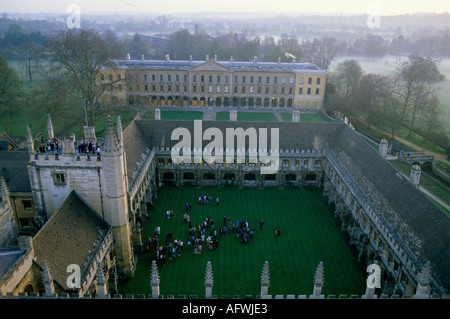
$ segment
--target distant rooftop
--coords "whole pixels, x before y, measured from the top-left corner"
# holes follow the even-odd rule
[[[326,71],[321,69],[312,63],[305,62],[301,63],[291,62],[261,62],[256,60],[249,62],[228,60],[230,61],[220,61],[215,59],[195,60],[171,60],[167,58],[164,60],[144,60],[146,59],[136,60],[129,59],[123,60],[115,60],[119,68],[128,69],[165,69],[183,70],[185,71],[194,69],[208,62],[211,62],[230,70],[235,71],[257,71],[268,72],[286,71],[302,73],[325,73]]]

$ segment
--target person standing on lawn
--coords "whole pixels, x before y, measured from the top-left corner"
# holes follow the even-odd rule
[[[280,238],[280,229],[278,228],[276,228],[275,235],[275,237]]]

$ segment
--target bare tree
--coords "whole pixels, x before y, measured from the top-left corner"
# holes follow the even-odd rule
[[[358,86],[353,95],[351,100],[351,104],[354,110],[358,113],[365,114],[366,119],[369,127],[372,122],[372,117],[374,114],[377,103],[389,94],[390,90],[391,80],[389,76],[378,74],[370,73],[362,76]]]
[[[124,80],[117,76],[109,81],[100,81],[100,75],[102,68],[107,68],[112,69],[115,73],[116,65],[112,59],[120,52],[118,43],[111,40],[111,37],[105,38],[100,35],[94,30],[76,29],[71,29],[67,31],[63,31],[53,38],[48,41],[47,46],[50,58],[55,68],[61,71],[71,85],[79,91],[86,105],[88,116],[88,125],[94,125],[94,110],[100,97],[108,88]]]
[[[338,64],[335,71],[332,76],[332,80],[340,96],[346,98],[350,98],[358,88],[360,80],[363,74],[363,70],[357,61],[353,59],[349,59],[351,60],[346,60]]]
[[[434,133],[440,132],[442,129],[442,109],[440,105],[439,100],[434,92],[433,92],[425,97],[426,101],[424,101],[423,105],[419,111],[421,115],[422,120],[423,128],[425,132],[425,136],[429,139],[432,135]]]
[[[21,65],[25,70],[30,82],[32,82],[34,74],[38,73],[40,62],[41,48],[33,43],[25,43],[18,49],[20,56],[19,61],[19,65]]]
[[[414,97],[420,86],[430,85],[443,80],[444,76],[438,71],[438,61],[428,57],[423,57],[419,55],[413,54],[405,60],[398,62],[396,78],[397,79],[396,90],[396,95],[402,100],[401,121],[404,122],[407,111],[412,105],[416,97]]]
[[[328,71],[329,68],[333,60],[337,55],[340,49],[340,43],[334,38],[327,37],[319,41],[319,46],[315,56],[314,61],[316,65],[324,70]]]
[[[6,58],[0,55],[0,124],[2,124],[9,129],[9,133],[11,133],[10,129],[12,121],[13,110],[20,106],[20,103],[18,103],[18,98],[20,95],[21,88],[19,79],[14,69],[8,65]]]
[[[401,115],[402,105],[399,99],[392,95],[386,95],[382,100],[380,104],[381,111],[383,115],[384,123],[389,127],[391,134],[391,138],[395,139],[395,133],[401,122]]]
[[[411,101],[412,113],[411,123],[410,123],[408,136],[411,136],[412,132],[414,128],[416,117],[419,111],[428,103],[432,100],[437,98],[437,97],[432,88],[423,84],[419,85],[416,85]]]

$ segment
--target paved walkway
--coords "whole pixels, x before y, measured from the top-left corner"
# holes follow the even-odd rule
[[[450,161],[448,160],[447,159],[447,155],[445,155],[433,152],[415,144],[405,139],[398,136],[394,135],[394,138],[398,141],[413,148],[417,150],[423,150],[425,153],[425,155],[432,155],[437,159],[449,165],[450,165]],[[383,134],[387,136],[391,136],[390,134],[378,128],[374,127],[371,128],[374,129]]]
[[[212,109],[205,109],[207,110],[203,110],[203,120],[206,120],[211,121],[216,120],[216,111]]]

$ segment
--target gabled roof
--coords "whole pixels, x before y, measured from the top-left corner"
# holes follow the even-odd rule
[[[16,263],[20,260],[22,256],[25,252],[25,250],[9,248],[0,248],[0,282],[2,279]]]
[[[229,68],[226,67],[214,61],[210,60],[209,60],[191,69],[194,71],[229,71]]]
[[[326,74],[326,71],[321,69],[312,63],[305,62],[299,63],[271,62],[249,61],[226,61],[207,59],[209,60],[114,60],[115,65],[118,69],[129,70],[171,70],[184,71],[197,70],[198,67],[211,62],[212,63],[207,65],[210,67],[214,64],[223,68],[222,70],[234,71],[236,72],[240,71],[269,72],[287,72],[313,74]]]
[[[1,133],[0,134],[0,150],[7,150],[7,151],[11,150],[15,150],[20,148],[20,147],[7,133],[3,132]]]
[[[29,158],[29,154],[28,151],[0,151],[0,176],[4,177],[7,184],[10,192],[27,192],[31,191],[31,187],[29,179],[28,169],[27,166]]]
[[[33,245],[37,264],[43,269],[43,261],[46,260],[52,278],[62,287],[66,290],[69,289],[66,282],[68,276],[67,267],[72,264],[80,266],[82,275],[90,265],[91,259],[95,254],[97,249],[104,239],[110,227],[108,223],[104,220],[73,190],[68,196],[60,207],[39,231],[33,239]]]

